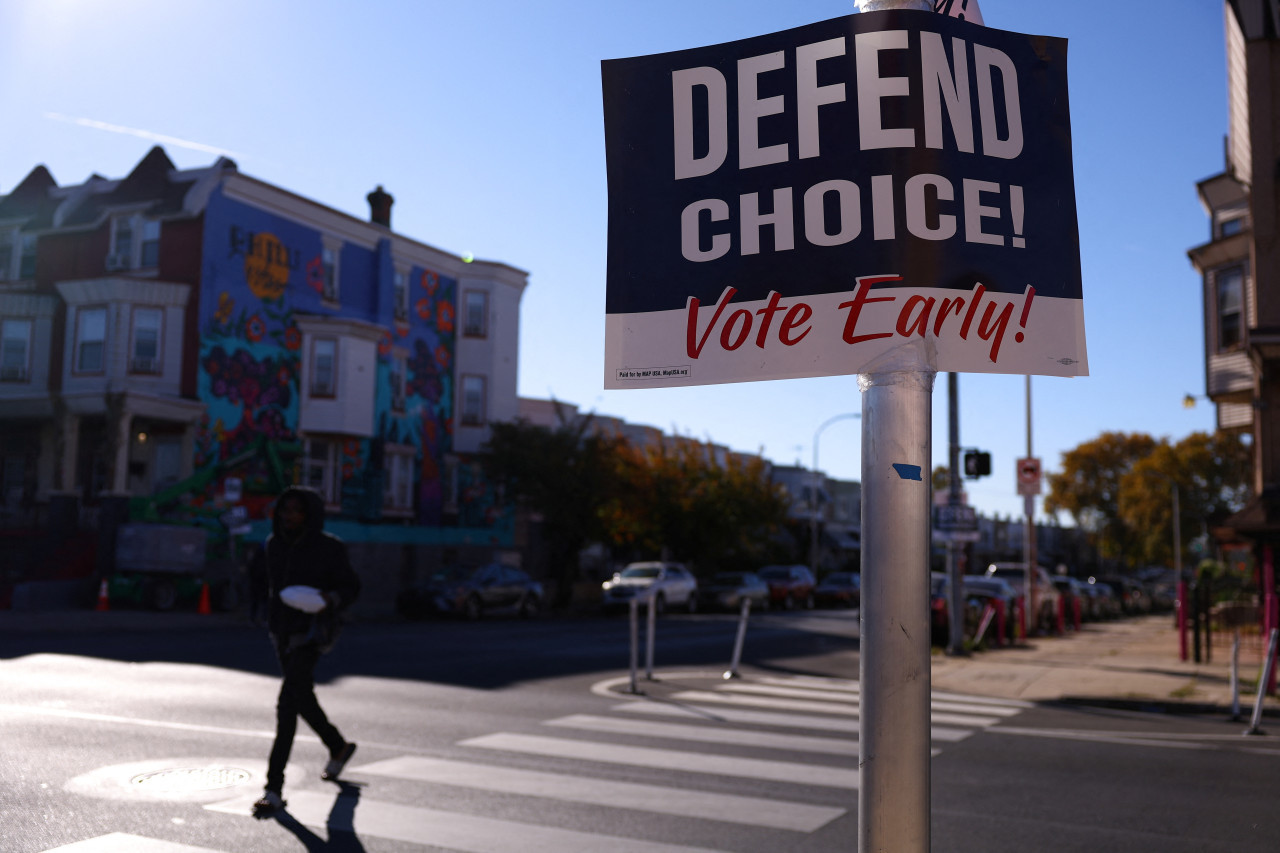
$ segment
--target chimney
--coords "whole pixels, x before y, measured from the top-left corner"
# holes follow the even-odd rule
[[[394,198],[383,190],[382,185],[378,185],[376,189],[366,197],[370,207],[370,221],[390,229],[391,207],[394,202]]]

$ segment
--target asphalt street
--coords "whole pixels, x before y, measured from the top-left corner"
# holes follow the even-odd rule
[[[262,629],[224,623],[180,632],[131,631],[0,634],[0,723],[6,735],[0,765],[0,849],[9,853],[192,853],[196,851],[418,851],[691,853],[695,851],[847,853],[857,848],[857,621],[846,612],[774,613],[753,622],[738,680],[723,679],[736,625],[729,615],[670,616],[658,622],[654,679],[630,693],[626,619],[581,618],[352,626],[319,670],[321,703],[346,735],[361,744],[340,785],[319,780],[325,750],[303,726],[286,776],[287,809],[278,820],[256,821],[248,807],[260,791],[273,728],[277,675]],[[1218,717],[1146,713],[936,693],[933,698],[932,850],[960,853],[1014,851],[1272,851],[1280,847],[1280,818],[1273,806],[1280,737],[1242,737],[1241,726]]]

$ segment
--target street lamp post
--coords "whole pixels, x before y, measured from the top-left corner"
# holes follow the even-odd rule
[[[809,493],[811,540],[810,557],[810,568],[816,579],[818,572],[818,507],[817,494],[819,482],[819,442],[822,432],[830,425],[840,420],[860,418],[861,413],[844,413],[832,417],[825,421],[815,432],[813,444],[813,463],[811,473],[811,485]]]

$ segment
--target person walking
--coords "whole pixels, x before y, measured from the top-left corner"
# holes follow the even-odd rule
[[[323,529],[324,509],[322,497],[313,490],[297,486],[286,489],[278,498],[273,515],[273,531],[263,547],[269,601],[267,616],[268,628],[283,675],[278,701],[276,734],[269,758],[264,795],[254,804],[254,816],[264,818],[283,807],[284,772],[291,750],[300,715],[328,748],[330,758],[320,777],[327,781],[336,780],[357,747],[345,739],[327,717],[314,694],[314,670],[321,655],[334,645],[342,614],[359,595],[360,581],[352,568],[345,543]]]

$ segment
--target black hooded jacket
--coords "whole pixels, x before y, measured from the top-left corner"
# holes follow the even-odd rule
[[[287,640],[312,631],[317,616],[333,619],[349,606],[359,594],[360,582],[351,565],[345,543],[337,537],[323,530],[324,516],[323,498],[313,490],[301,487],[290,487],[281,494],[276,503],[277,510],[273,515],[273,532],[267,539],[264,547],[267,584],[269,593],[268,628],[277,641]],[[293,585],[306,585],[320,590],[330,601],[330,606],[319,614],[312,615],[285,605],[279,597],[280,590]],[[293,541],[282,531],[278,507],[289,498],[301,498],[306,511],[305,531]]]

